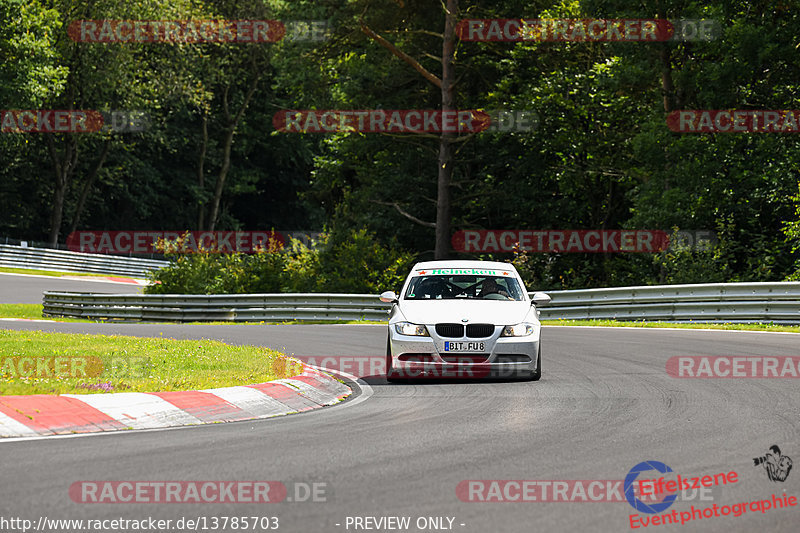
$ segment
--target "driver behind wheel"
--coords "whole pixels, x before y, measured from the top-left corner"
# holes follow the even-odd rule
[[[487,278],[482,282],[480,296],[483,297],[489,294],[499,294],[508,298],[510,298],[509,294],[498,285],[496,281],[492,278]]]

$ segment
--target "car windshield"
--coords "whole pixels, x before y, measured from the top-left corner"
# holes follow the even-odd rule
[[[508,276],[452,275],[421,275],[413,278],[409,284],[405,294],[405,300],[448,299],[473,299],[519,301],[524,299],[522,288],[516,279]]]

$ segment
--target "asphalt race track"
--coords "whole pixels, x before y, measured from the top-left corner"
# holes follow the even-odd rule
[[[675,379],[665,372],[666,359],[678,355],[800,355],[800,336],[794,334],[654,329],[545,327],[542,380],[538,382],[441,382],[389,384],[379,375],[364,378],[370,386],[360,397],[338,406],[281,418],[158,431],[145,431],[0,443],[3,482],[0,486],[0,516],[38,520],[40,516],[68,519],[177,519],[226,516],[278,516],[280,531],[309,533],[370,530],[354,527],[353,517],[411,516],[411,531],[447,530],[448,525],[416,529],[417,517],[453,517],[452,530],[466,532],[589,531],[631,531],[629,516],[636,511],[626,502],[463,502],[455,491],[461,480],[622,480],[633,466],[645,460],[661,461],[683,476],[700,476],[735,471],[739,480],[713,492],[713,500],[678,501],[667,512],[734,504],[800,493],[800,472],[792,472],[784,482],[770,482],[763,467],[752,463],[776,443],[787,456],[800,460],[800,396],[796,379]],[[4,322],[2,328],[213,339],[270,346],[303,356],[383,355],[386,326],[304,326],[35,323]],[[218,480],[280,480],[292,491],[316,483],[324,483],[324,501],[285,501],[273,504],[89,504],[72,502],[68,491],[73,482],[97,480],[197,481]],[[650,525],[649,531],[798,531],[798,507],[700,519],[682,526]]]
[[[0,304],[11,303],[28,303],[41,304],[44,291],[86,292],[109,293],[138,293],[141,287],[135,284],[119,282],[111,282],[103,280],[93,280],[75,279],[78,277],[60,277],[36,275],[22,275],[6,273],[0,273]]]

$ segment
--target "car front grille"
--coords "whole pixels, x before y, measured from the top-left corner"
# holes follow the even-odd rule
[[[460,338],[464,336],[465,330],[464,325],[453,323],[441,323],[435,325],[435,331],[440,337],[455,338]],[[487,338],[492,336],[495,331],[495,326],[491,324],[470,324],[466,326],[466,336],[470,338]]]
[[[490,337],[494,334],[495,330],[495,326],[491,324],[470,324],[466,326],[466,336],[472,338],[483,338]]]
[[[435,324],[435,330],[437,334],[441,337],[456,338],[460,338],[464,336],[464,326],[461,324],[447,323]]]

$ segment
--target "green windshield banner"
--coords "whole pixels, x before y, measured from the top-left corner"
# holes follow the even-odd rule
[[[465,275],[488,276],[510,276],[510,271],[487,269],[461,268],[446,268],[444,269],[423,269],[417,271],[417,275]]]

